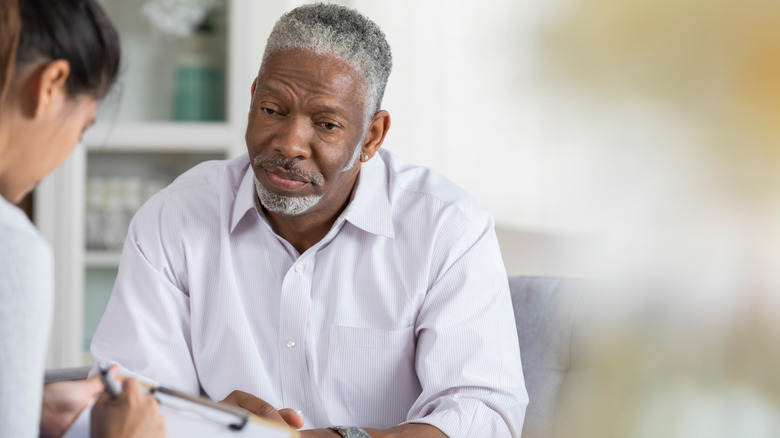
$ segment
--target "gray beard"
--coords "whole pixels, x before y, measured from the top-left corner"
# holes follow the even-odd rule
[[[254,176],[254,182],[258,198],[264,208],[274,213],[286,216],[298,216],[304,214],[317,204],[322,199],[322,195],[301,196],[297,197],[280,195],[270,191]],[[359,159],[362,151],[360,144],[363,144],[361,139],[348,163],[342,168],[342,172],[346,172],[352,169]]]
[[[313,195],[309,196],[285,196],[274,193],[265,188],[255,175],[254,181],[257,194],[262,206],[268,210],[275,213],[286,216],[298,216],[304,214],[313,207],[321,200],[322,196]]]

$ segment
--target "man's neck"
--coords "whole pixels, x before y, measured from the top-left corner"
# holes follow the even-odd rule
[[[301,254],[307,250],[325,237],[335,222],[338,215],[331,218],[318,218],[311,214],[306,214],[299,216],[282,216],[264,209],[264,211],[272,228],[276,233],[287,241]]]
[[[338,209],[330,211],[318,211],[305,213],[298,216],[285,216],[269,211],[257,199],[257,205],[260,205],[273,230],[288,242],[301,254],[319,242],[328,234],[335,222],[350,202],[357,182],[340,205]]]

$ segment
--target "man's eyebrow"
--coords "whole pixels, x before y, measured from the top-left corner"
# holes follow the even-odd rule
[[[332,114],[345,116],[349,113],[346,108],[342,106],[325,104],[324,102],[319,104],[315,104],[311,107],[315,112],[322,113],[330,113]],[[273,95],[282,96],[287,93],[282,89],[276,88],[271,85],[263,84],[256,88],[256,95],[260,92],[266,92]]]

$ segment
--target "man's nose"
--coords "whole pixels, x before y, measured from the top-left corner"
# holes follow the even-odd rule
[[[289,158],[299,158],[304,159],[309,157],[311,153],[310,145],[312,140],[313,130],[307,119],[303,117],[289,116],[284,122],[273,146],[282,155]]]

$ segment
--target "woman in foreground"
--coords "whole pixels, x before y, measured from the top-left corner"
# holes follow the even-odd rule
[[[44,365],[53,307],[53,257],[49,247],[21,210],[15,206],[35,185],[62,163],[94,120],[96,107],[115,81],[118,72],[120,55],[119,39],[116,30],[95,0],[0,0],[0,437],[60,437],[85,406],[103,390],[98,378],[72,382],[61,382],[43,386]],[[152,397],[142,392],[134,379],[124,381],[122,394],[113,401],[103,392],[91,410],[91,437],[155,437],[164,435],[163,420]]]

